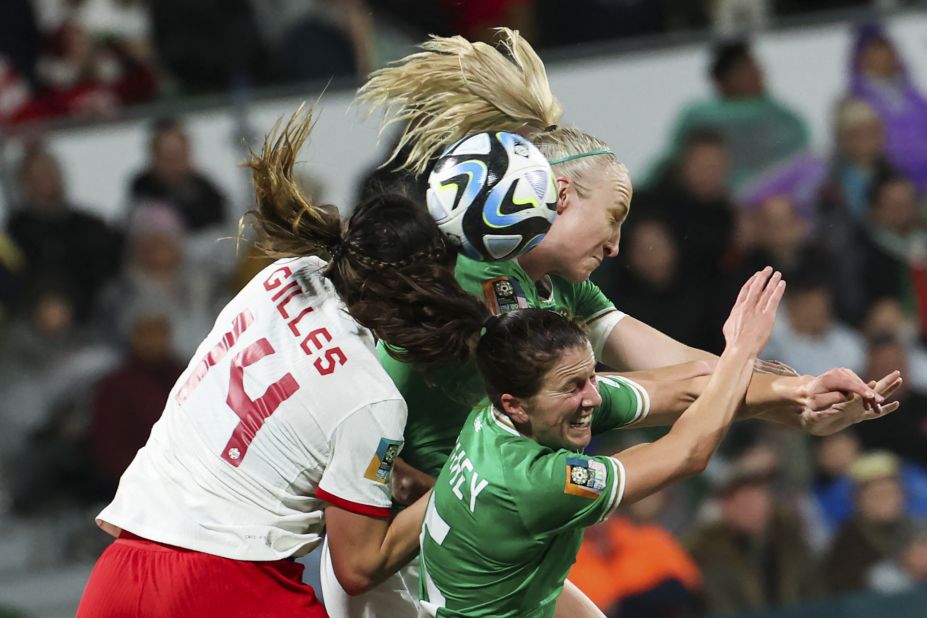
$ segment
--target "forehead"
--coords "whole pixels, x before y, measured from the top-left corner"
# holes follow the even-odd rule
[[[591,345],[587,341],[584,345],[571,347],[563,350],[559,359],[545,374],[544,383],[550,385],[578,377],[584,377],[595,370],[595,360]]]
[[[631,180],[623,166],[610,164],[597,168],[589,174],[588,179],[591,200],[604,210],[613,211],[622,215],[628,211],[633,191]]]

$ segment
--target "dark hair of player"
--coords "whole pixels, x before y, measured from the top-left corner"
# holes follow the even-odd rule
[[[545,375],[562,355],[564,350],[588,345],[588,338],[580,326],[571,320],[553,311],[534,308],[516,310],[490,318],[476,348],[476,362],[490,401],[501,411],[501,395],[505,393],[524,399],[530,398],[538,393]]]
[[[251,169],[256,195],[256,209],[248,213],[258,234],[257,247],[273,257],[317,255],[330,257],[326,273],[353,318],[390,345],[386,347],[394,357],[426,369],[449,362],[467,360],[471,355],[482,324],[489,314],[488,308],[476,298],[466,293],[454,279],[455,250],[447,241],[428,212],[406,197],[392,194],[374,195],[359,205],[345,222],[333,205],[318,205],[302,194],[292,174],[298,152],[311,130],[312,114],[299,109],[282,129],[267,136],[260,154],[253,153],[245,165]]]

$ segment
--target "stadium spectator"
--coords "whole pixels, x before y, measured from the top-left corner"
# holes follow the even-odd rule
[[[767,92],[761,67],[755,58],[749,44],[743,41],[721,43],[715,48],[709,72],[718,96],[710,100],[697,102],[684,109],[674,125],[667,160],[674,160],[692,131],[709,128],[721,133],[730,152],[729,187],[737,193],[750,192],[752,184],[775,168],[781,170],[788,166],[803,164],[809,143],[809,135],[803,120],[795,112],[775,99]]]
[[[681,262],[679,246],[666,221],[658,217],[646,214],[630,225],[624,235],[623,259],[606,263],[594,277],[607,297],[615,300],[630,315],[645,316],[651,326],[687,345],[702,349],[715,349],[717,336],[713,329],[718,326],[709,314],[709,307],[714,305],[709,286],[704,285],[703,279],[690,277]],[[685,313],[678,310],[680,306],[687,306]]]
[[[50,153],[39,147],[30,147],[20,162],[18,170],[19,189],[21,201],[8,220],[7,227],[10,236],[25,256],[24,276],[29,279],[48,277],[59,278],[71,282],[78,321],[87,318],[98,291],[120,268],[121,236],[98,217],[78,208],[68,200],[63,177],[57,161]]]
[[[366,0],[251,0],[255,17],[268,49],[274,77],[283,81],[327,80],[333,77],[355,76],[362,78],[373,69],[373,23]]]
[[[799,522],[793,514],[777,506],[771,486],[772,474],[769,470],[756,470],[735,464],[718,480],[714,492],[720,504],[721,516],[719,521],[701,526],[693,532],[688,546],[703,575],[705,599],[708,611],[715,613],[732,613],[758,611],[816,598],[820,589],[815,563]]]
[[[153,68],[146,59],[136,56],[133,50],[117,39],[94,40],[81,23],[75,20],[67,20],[51,34],[48,44],[38,63],[38,74],[41,87],[36,98],[46,116],[67,115],[93,118],[114,116],[122,106],[152,100],[158,93],[158,84]]]
[[[927,349],[922,340],[915,320],[905,312],[900,301],[887,297],[877,301],[871,306],[862,326],[862,333],[870,342],[888,335],[902,343],[906,351],[907,369],[905,380],[914,391],[927,392]]]
[[[856,433],[852,431],[844,431],[821,439],[816,446],[816,473],[812,488],[813,495],[823,521],[829,545],[837,531],[853,514],[854,484],[849,471],[861,455],[861,444]],[[921,518],[927,517],[927,469],[899,458],[898,463],[898,472],[905,496],[905,512],[912,517]]]
[[[575,563],[567,577],[608,615],[626,618],[642,618],[654,616],[679,616],[694,615],[698,605],[697,594],[701,585],[701,577],[697,566],[680,544],[668,531],[653,522],[656,513],[661,510],[667,495],[663,490],[627,507],[627,515],[614,515],[602,523],[587,529]]]
[[[652,186],[634,196],[635,208],[640,212],[664,212],[679,242],[680,263],[688,276],[704,283],[718,274],[725,254],[731,249],[733,240],[735,208],[726,184],[730,164],[729,155],[721,133],[709,130],[695,130],[687,137],[678,158]]]
[[[849,473],[855,487],[855,507],[853,516],[841,527],[827,556],[824,565],[824,571],[831,593],[845,593],[865,590],[867,583],[867,573],[877,564],[892,557],[909,538],[917,522],[905,514],[904,493],[899,477],[899,460],[889,452],[870,452],[859,458],[852,466]]]
[[[914,181],[921,191],[927,190],[927,150],[923,146],[927,139],[927,100],[912,81],[897,48],[888,35],[878,24],[869,23],[858,28],[850,58],[849,77],[849,94],[870,104],[882,119],[886,135],[886,150],[889,161]]]
[[[916,389],[906,380],[894,395],[904,409],[905,413],[884,419],[878,426],[867,427],[867,431],[859,433],[860,440],[867,449],[886,449],[907,460],[927,468],[927,393]],[[902,342],[890,335],[882,335],[870,341],[867,356],[867,368],[862,374],[870,379],[881,369],[887,366],[897,368],[907,375],[908,367],[908,355]]]
[[[182,0],[159,0],[150,4],[154,44],[164,68],[175,78],[182,92],[219,91],[245,87],[264,80],[266,71],[265,47],[258,30],[250,0],[199,0],[193,3]]]
[[[147,440],[151,427],[161,415],[171,389],[184,368],[173,352],[171,310],[158,298],[137,298],[125,301],[130,305],[125,320],[128,329],[126,350],[120,364],[104,375],[96,385],[90,405],[88,436],[89,452],[101,496],[108,498],[114,494],[120,477]]]
[[[128,235],[126,264],[118,279],[104,291],[101,299],[100,316],[106,332],[112,333],[113,324],[127,328],[126,320],[133,319],[129,309],[135,301],[151,297],[161,298],[172,325],[174,351],[185,361],[192,355],[201,339],[211,328],[221,299],[217,297],[220,284],[209,273],[201,269],[187,268],[185,260],[185,232],[182,221],[173,209],[163,203],[149,203],[137,208],[132,215]]]
[[[833,297],[827,281],[820,271],[810,270],[796,273],[790,279],[784,303],[784,311],[779,315],[768,346],[763,354],[764,358],[778,359],[793,367],[800,373],[815,373],[819,367],[845,366],[860,373],[865,366],[865,345],[860,335],[836,319],[833,310]],[[813,268],[810,263],[806,268]]]
[[[225,223],[228,215],[225,197],[219,188],[194,165],[189,135],[177,120],[170,118],[161,118],[152,125],[148,166],[134,177],[130,186],[130,198],[134,204],[142,204],[152,200],[163,202],[175,209],[182,219],[188,232],[197,233],[207,228]]]
[[[920,586],[927,584],[927,530],[921,521],[909,533],[906,539],[902,540],[899,547],[891,558],[872,567],[867,574],[867,588],[883,594],[895,594],[908,591]]]
[[[869,220],[861,239],[859,248],[863,256],[863,274],[862,281],[866,296],[867,307],[886,296],[901,301],[912,316],[916,316],[921,334],[927,331],[927,234],[919,210],[918,197],[915,185],[908,177],[892,172],[885,172],[876,178],[870,191],[869,208]]]
[[[22,76],[25,82],[30,85],[35,83],[35,70],[40,48],[40,37],[34,9],[30,0],[6,0],[0,4],[0,57],[5,58],[14,73]],[[4,87],[0,85],[0,93]]]
[[[94,342],[88,331],[75,321],[73,282],[36,278],[27,292],[27,301],[24,314],[7,328],[0,349],[0,426],[0,465],[3,469],[12,507],[15,511],[27,512],[60,498],[73,499],[86,495],[88,477],[82,442],[84,423],[82,401],[88,385],[114,363],[113,353],[107,346]]]
[[[823,209],[827,215],[832,209],[837,211],[835,218],[861,223],[866,220],[868,208],[868,195],[874,177],[888,166],[885,156],[885,137],[881,119],[869,104],[860,99],[846,99],[837,104],[834,125],[834,146],[828,180],[822,191]],[[838,221],[828,221],[831,226]]]

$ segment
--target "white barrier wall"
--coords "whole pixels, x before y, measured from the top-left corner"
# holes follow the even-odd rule
[[[711,94],[705,71],[709,50],[702,44],[655,51],[629,53],[551,64],[548,68],[553,88],[565,106],[565,122],[577,125],[610,143],[639,178],[663,148],[678,111],[688,102]],[[755,47],[764,67],[771,92],[798,110],[809,122],[817,150],[826,153],[830,131],[830,109],[846,85],[848,51],[851,44],[851,24],[831,24],[758,35]],[[61,159],[73,200],[115,219],[123,212],[126,185],[132,174],[144,164],[147,145],[147,124],[136,122],[61,131],[48,138],[51,148]],[[353,94],[349,92],[326,93],[321,103],[321,113],[308,148],[303,153],[307,173],[324,181],[324,199],[342,206],[352,201],[357,180],[382,155],[383,145],[376,145],[377,120],[364,120],[361,111],[348,108]],[[236,136],[239,127],[231,110],[191,114],[186,118],[199,164],[226,190],[241,211],[249,204],[247,178],[236,164],[244,155]],[[894,17],[887,25],[920,88],[927,89],[927,13],[910,13]],[[258,136],[271,127],[278,116],[289,113],[300,103],[298,98],[251,105],[248,119]],[[317,93],[306,93],[306,99],[315,100]]]

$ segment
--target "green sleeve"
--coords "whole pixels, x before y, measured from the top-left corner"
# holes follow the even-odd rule
[[[631,380],[620,376],[601,376],[597,377],[598,387],[602,402],[593,413],[592,430],[593,434],[599,433],[627,425],[646,417],[649,412],[650,399],[648,394],[642,386]]]
[[[452,449],[469,412],[485,395],[481,379],[474,363],[470,362],[436,369],[428,376],[411,365],[397,360],[390,356],[381,341],[377,349],[380,362],[397,387],[408,407],[408,415],[404,434],[405,446],[402,452],[403,459],[412,466],[431,475],[437,475]]]
[[[592,280],[587,280],[573,286],[573,292],[574,296],[571,303],[574,317],[578,320],[588,322],[594,320],[607,312],[615,310],[615,306]]]
[[[538,536],[555,535],[569,529],[590,526],[607,518],[619,504],[624,490],[624,472],[620,461],[606,456],[589,456],[564,450],[547,452],[516,464],[506,482],[512,491],[522,519],[529,533]]]

